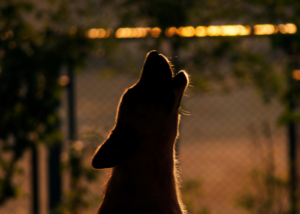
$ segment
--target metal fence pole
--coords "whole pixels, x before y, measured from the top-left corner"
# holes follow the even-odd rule
[[[299,149],[297,145],[297,128],[295,120],[288,123],[288,132],[289,154],[289,186],[290,190],[289,194],[291,206],[291,214],[299,214],[298,203],[298,191],[299,193],[298,179],[299,167],[297,161],[297,157],[298,153],[297,150]],[[290,89],[288,97],[288,112],[295,112],[297,107],[296,96],[296,89],[298,85],[297,81],[293,79],[293,73],[288,73],[287,79]],[[290,65],[291,69],[295,70],[295,69],[299,68],[298,56],[296,52],[290,50],[289,55],[291,59]]]
[[[290,178],[289,176],[290,192],[291,212],[291,214],[298,214],[297,203],[297,187],[298,189],[297,180],[297,176],[296,155],[297,151],[296,134],[296,127],[295,122],[290,122],[288,125],[288,131],[289,151],[289,172]],[[291,112],[295,109],[295,103],[293,97],[291,96],[289,102],[289,106]]]
[[[299,155],[297,150],[299,149],[297,143],[298,139],[297,138],[297,127],[296,122],[292,120],[288,124],[288,132],[289,154],[289,189],[290,187],[289,197],[291,205],[291,214],[299,214],[298,201],[299,187],[298,182],[299,165],[297,162],[298,156]],[[295,112],[297,107],[298,107],[296,98],[299,85],[297,81],[293,77],[293,73],[288,73],[287,79],[288,85],[290,89],[288,97],[288,112]],[[299,58],[297,51],[287,45],[287,52],[290,58],[290,69],[293,71],[299,69],[300,65],[298,58]]]
[[[75,108],[74,89],[74,85],[75,87],[74,80],[73,67],[71,63],[69,63],[68,67],[68,71],[69,83],[67,87],[68,93],[68,139],[71,141],[75,140],[76,133],[76,129],[75,112]]]
[[[48,166],[49,182],[48,181],[49,189],[49,204],[50,214],[55,213],[55,209],[57,206],[61,201],[62,186],[61,182],[60,163],[61,145],[60,141],[49,146]]]
[[[69,62],[67,70],[67,72],[69,79],[69,83],[67,87],[68,91],[68,137],[69,143],[73,143],[73,142],[76,138],[76,126],[75,107],[75,94],[74,90],[75,86],[74,79],[73,65],[72,62]],[[74,190],[76,188],[78,180],[73,180],[73,176],[77,174],[76,171],[77,171],[76,166],[72,165],[71,164],[70,173],[71,178],[70,183],[70,188]],[[72,155],[74,154],[70,154],[70,159],[74,160],[75,157],[75,159],[77,158]]]
[[[52,144],[48,146],[48,203],[49,213],[51,214],[55,214],[57,206],[61,203],[62,195],[62,184],[61,167],[61,163],[60,159],[62,150],[62,142],[53,142]],[[58,122],[56,125],[56,129],[60,129],[60,125]]]
[[[32,180],[31,178],[32,198],[32,213],[34,214],[38,214],[39,212],[39,188],[38,169],[38,155],[37,148],[36,144],[32,143],[31,152],[32,152],[31,157],[31,174]]]

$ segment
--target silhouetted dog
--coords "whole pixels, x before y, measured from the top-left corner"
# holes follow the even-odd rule
[[[168,61],[162,54],[158,54],[156,51],[152,51],[147,54],[141,74],[140,78],[137,83],[125,91],[120,101],[116,118],[116,124],[107,139],[97,149],[92,159],[92,166],[97,169],[112,168],[112,172],[105,189],[104,198],[98,211],[99,214],[181,214],[186,212],[181,201],[178,185],[178,176],[176,168],[175,147],[175,141],[178,135],[178,127],[180,119],[179,110],[181,98],[189,82],[187,72],[181,71],[175,77]]]

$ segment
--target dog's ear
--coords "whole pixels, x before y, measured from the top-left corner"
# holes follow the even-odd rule
[[[115,126],[108,137],[97,149],[94,154],[92,158],[92,165],[95,169],[99,169],[110,168],[115,167],[132,154],[136,148],[136,141],[134,136],[136,136],[135,131],[130,125],[126,124],[120,124]]]
[[[156,84],[154,85],[161,83],[165,85],[166,81],[171,81],[173,76],[174,76],[172,69],[166,57],[161,54],[160,53],[159,55],[157,51],[150,51],[147,55],[145,60],[144,63],[139,81],[143,84],[145,83]]]
[[[184,71],[183,70],[178,73],[177,73],[175,77],[173,78],[172,83],[174,89],[179,90],[183,93],[187,87],[189,83],[189,79],[188,74]]]

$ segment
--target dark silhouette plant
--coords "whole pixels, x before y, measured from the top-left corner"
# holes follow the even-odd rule
[[[4,0],[0,2],[0,35],[1,39],[0,48],[0,116],[0,169],[1,173],[0,180],[0,207],[9,199],[17,196],[17,188],[13,181],[16,173],[20,171],[17,167],[17,163],[28,149],[35,145],[41,144],[50,145],[54,143],[60,143],[63,139],[60,131],[60,119],[58,113],[58,109],[60,105],[60,96],[62,88],[58,81],[62,67],[70,64],[75,68],[82,65],[93,46],[92,41],[85,37],[85,30],[80,26],[73,26],[74,31],[69,30],[72,26],[68,26],[62,22],[62,18],[67,20],[70,19],[69,12],[64,10],[66,5],[53,1],[51,2],[59,5],[54,11],[50,4],[47,10],[42,11],[32,3],[24,1],[16,1]],[[63,17],[59,17],[62,13]]]

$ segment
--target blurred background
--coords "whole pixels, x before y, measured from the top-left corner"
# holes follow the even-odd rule
[[[98,0],[0,0],[0,213],[19,214],[67,214],[96,213],[102,197],[103,187],[110,170],[92,170],[90,160],[95,149],[106,137],[113,126],[118,102],[125,89],[137,81],[146,53],[156,49],[171,61],[175,73],[183,69],[190,74],[191,83],[182,101],[180,136],[177,143],[177,152],[182,181],[181,190],[184,202],[190,214],[267,214],[300,214],[299,201],[300,176],[299,147],[300,139],[299,124],[300,66],[299,62],[300,36],[300,2],[295,0],[283,1],[230,0],[225,2],[218,0],[116,0],[112,1]]]

